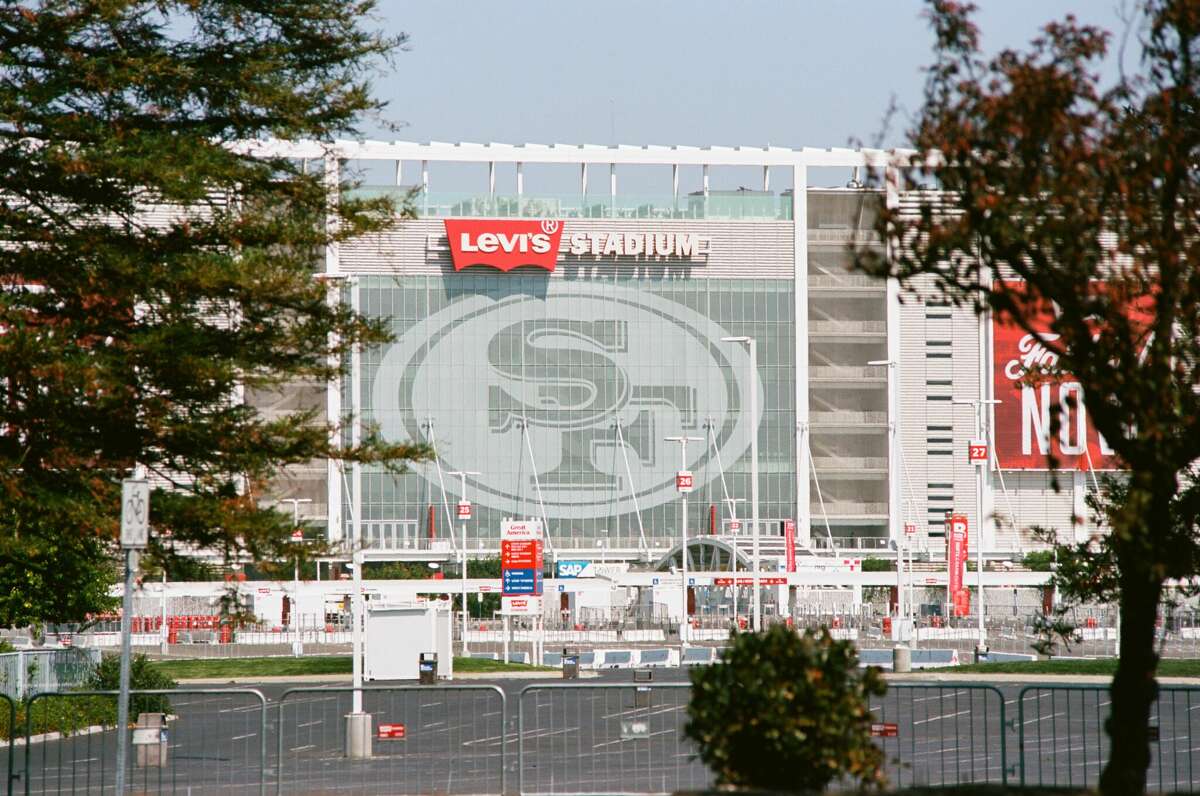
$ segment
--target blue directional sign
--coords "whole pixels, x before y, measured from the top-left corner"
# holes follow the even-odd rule
[[[540,593],[540,581],[538,569],[502,569],[502,592],[507,595],[536,594]]]

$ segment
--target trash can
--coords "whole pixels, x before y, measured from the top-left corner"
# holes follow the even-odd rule
[[[638,685],[635,690],[634,708],[646,708],[651,706],[651,686],[645,685]],[[648,683],[652,681],[654,673],[650,670],[633,670],[633,681],[636,683]]]
[[[562,655],[562,674],[564,680],[571,680],[578,679],[579,675],[579,656],[577,651],[573,649],[564,647]]]
[[[167,766],[168,746],[168,732],[164,713],[139,713],[132,735],[132,741],[135,751],[135,764],[137,768],[161,768]]]
[[[418,670],[419,674],[419,683],[423,685],[431,685],[436,683],[437,675],[437,653],[420,653]]]
[[[990,658],[990,649],[986,646],[981,646],[977,645],[974,649],[973,662],[978,663],[988,662]]]

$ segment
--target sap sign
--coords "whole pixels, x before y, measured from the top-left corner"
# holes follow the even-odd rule
[[[590,567],[591,562],[584,560],[560,560],[557,564],[557,576],[560,578],[575,578],[591,576]]]

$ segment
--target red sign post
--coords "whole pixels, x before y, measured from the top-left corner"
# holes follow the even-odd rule
[[[689,493],[693,491],[694,479],[692,471],[680,470],[676,476],[676,487],[678,492],[683,493]]]
[[[989,458],[987,442],[983,440],[971,440],[968,446],[968,457],[969,463],[978,466],[986,466]]]
[[[461,520],[470,520],[472,517],[472,503],[465,501],[461,501],[457,503],[457,518]]]

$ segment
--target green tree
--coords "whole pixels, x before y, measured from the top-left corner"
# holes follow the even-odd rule
[[[820,791],[840,776],[852,777],[864,785],[882,785],[883,751],[871,741],[869,696],[885,694],[886,685],[877,667],[859,669],[856,650],[851,642],[834,640],[827,629],[802,634],[777,624],[763,633],[745,634],[735,633],[720,662],[708,667],[694,667],[690,673],[693,689],[684,733],[698,745],[701,760],[715,773],[719,783],[778,791]]]
[[[1123,494],[1107,513],[1112,535],[1103,543],[1113,562],[1112,581],[1076,582],[1079,591],[1099,596],[1108,584],[1121,603],[1120,662],[1112,684],[1111,754],[1100,783],[1104,794],[1143,793],[1150,754],[1147,725],[1157,691],[1154,628],[1165,580],[1195,575],[1200,557],[1194,501],[1177,500],[1200,456],[1200,396],[1195,389],[1200,361],[1200,175],[1195,166],[1200,145],[1197,93],[1200,87],[1200,6],[1193,0],[1146,0],[1138,5],[1140,61],[1110,88],[1101,86],[1095,70],[1110,48],[1110,34],[1070,19],[1047,25],[1026,52],[1005,50],[991,57],[983,55],[970,3],[931,0],[928,10],[937,41],[921,107],[910,135],[916,151],[885,175],[888,189],[933,184],[943,191],[909,194],[914,203],[886,207],[876,228],[891,244],[888,258],[864,251],[859,265],[875,273],[939,288],[956,303],[988,311],[1034,336],[1050,355],[1026,374],[1026,385],[1069,374],[1085,391],[1088,415],[1128,471]],[[1034,319],[1052,313],[1050,333],[1040,331]],[[1057,434],[1062,415],[1055,406],[1049,433]]]
[[[328,244],[395,223],[399,209],[388,199],[333,201],[321,165],[251,151],[237,142],[265,138],[328,140],[352,132],[356,119],[381,107],[371,96],[368,76],[401,41],[375,33],[373,0],[282,0],[264,4],[235,0],[32,0],[0,11],[0,447],[0,575],[36,570],[37,577],[4,577],[10,593],[0,604],[0,625],[46,618],[65,621],[102,606],[100,586],[111,574],[121,479],[140,465],[156,480],[150,512],[155,543],[168,559],[178,544],[261,561],[292,560],[290,517],[258,505],[263,488],[283,467],[327,456],[399,467],[425,450],[386,442],[368,428],[361,446],[337,449],[335,427],[345,421],[304,412],[266,419],[239,396],[334,377],[351,348],[381,343],[389,334],[337,301],[339,286],[313,278]],[[74,573],[84,588],[67,588],[61,574]]]

